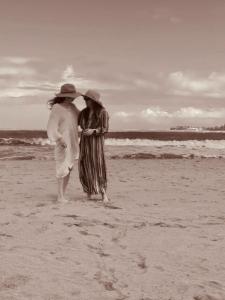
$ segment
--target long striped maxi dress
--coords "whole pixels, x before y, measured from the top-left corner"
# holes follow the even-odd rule
[[[82,130],[89,129],[87,128],[97,129],[98,133],[93,134],[89,136],[85,136],[81,131],[80,146],[79,169],[79,175],[80,181],[83,187],[84,192],[90,194],[98,194],[104,192],[107,187],[107,176],[105,159],[104,150],[104,135],[108,130],[109,117],[107,112],[103,107],[101,110],[98,118],[89,118],[89,112],[88,108],[83,109],[79,116],[79,124]]]

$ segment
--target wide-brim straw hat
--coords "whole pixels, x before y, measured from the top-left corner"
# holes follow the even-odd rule
[[[103,107],[103,105],[101,101],[100,100],[100,94],[95,90],[89,89],[86,93],[81,96],[89,98],[98,104]]]
[[[63,84],[60,89],[60,92],[58,93],[56,93],[56,97],[63,97],[76,98],[82,95],[81,93],[77,91],[75,86],[72,84],[66,83],[68,84]]]

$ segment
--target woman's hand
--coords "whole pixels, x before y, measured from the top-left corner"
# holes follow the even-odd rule
[[[62,137],[58,138],[60,139],[57,139],[56,143],[58,143],[61,147],[66,148],[67,148],[67,144],[66,143]]]
[[[94,129],[85,129],[84,131],[83,129],[83,133],[85,136],[89,136],[93,134],[96,130]]]

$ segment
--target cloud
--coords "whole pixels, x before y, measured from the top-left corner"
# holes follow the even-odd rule
[[[164,110],[158,106],[156,107],[150,107],[145,109],[145,110],[134,112],[127,112],[121,111],[114,113],[114,117],[120,118],[123,119],[127,119],[131,117],[133,118],[134,117],[143,119],[147,120],[158,119],[163,119],[167,118],[172,119],[209,119],[209,118],[214,119],[225,118],[225,109],[216,110],[216,109],[205,110],[203,109],[191,107],[184,107],[179,109],[172,112],[171,112]]]
[[[68,65],[64,71],[63,72],[62,76],[62,80],[68,82],[66,81],[74,80],[75,78],[75,72],[72,65]]]
[[[17,65],[15,66],[8,65],[6,66],[0,66],[0,98],[23,98],[24,96],[24,101],[28,101],[26,97],[43,96],[49,97],[51,91],[51,95],[60,89],[61,85],[67,82],[75,84],[78,89],[82,89],[86,90],[91,88],[96,89],[101,91],[106,90],[119,90],[122,86],[112,83],[96,80],[91,80],[76,74],[72,65],[68,65],[62,72],[57,80],[52,79],[52,81],[40,79],[40,74],[37,73],[35,69],[30,67]]]
[[[79,89],[88,89],[107,90],[119,90],[124,89],[124,87],[123,83],[117,84],[113,82],[107,82],[103,80],[99,80],[98,78],[93,79],[89,79],[81,76],[78,74],[76,74],[72,65],[68,65],[65,69],[62,74],[61,80],[61,84],[68,82],[68,83],[72,83]]]
[[[62,74],[61,83],[72,83],[76,85],[77,87],[82,88],[86,88],[91,85],[92,85],[92,82],[90,80],[83,78],[77,74],[76,75],[74,69],[72,65],[68,65],[65,69]]]
[[[192,107],[184,107],[179,110],[174,112],[171,117],[186,118],[224,118],[225,116],[225,109],[216,110],[210,109],[212,110],[205,110]]]
[[[140,78],[137,78],[133,80],[134,86],[137,89],[148,89],[153,91],[157,91],[159,88],[158,84],[154,82],[144,79]],[[132,85],[129,87],[132,88]]]
[[[164,111],[159,107],[151,107],[153,108],[148,108],[142,111],[141,111],[140,115],[145,118],[155,118],[168,117],[172,116],[166,111]]]
[[[17,85],[17,88],[21,89],[32,90],[38,90],[42,92],[56,91],[56,90],[59,86],[59,84],[57,83],[52,82],[48,81],[40,81],[36,80],[32,81],[27,81],[23,80],[25,81],[19,81]]]
[[[134,115],[134,113],[129,113],[122,111],[118,111],[120,112],[117,112],[113,115],[116,117],[122,118],[126,118],[130,117]]]
[[[36,74],[36,72],[33,68],[27,67],[20,67],[2,66],[4,67],[0,67],[0,76],[31,76]]]
[[[33,80],[29,80],[9,81],[5,80],[1,82],[0,83],[1,87],[0,92],[0,99],[15,98],[24,98],[29,96],[31,97],[40,96],[38,95],[42,96],[44,95],[49,97],[50,91],[52,95],[54,91],[56,91],[57,84],[46,81]]]
[[[114,112],[111,116],[110,121],[110,127],[114,129],[121,130],[133,130],[138,129],[140,130],[165,129],[180,125],[187,126],[199,127],[206,126],[204,127],[219,125],[224,124],[225,116],[225,109],[203,109],[192,107],[183,107],[179,109],[171,111],[158,106],[153,107],[148,107],[143,110],[137,110],[133,109]]]
[[[221,73],[213,72],[209,74],[206,78],[198,78],[192,75],[186,74],[180,71],[169,74],[168,78],[169,88],[169,93],[174,95],[185,96],[200,96],[212,98],[221,98],[225,97],[225,73]]]
[[[34,78],[38,76],[37,72],[34,68],[24,65],[20,64],[16,65],[10,65],[9,63],[5,64],[6,63],[1,63],[0,66],[0,98],[4,100],[8,98],[17,98],[29,96],[35,96],[39,94],[39,91],[37,86],[36,81]],[[27,84],[24,83],[27,81],[31,81],[29,80],[34,80],[35,84],[35,88],[31,90],[27,88]]]
[[[28,96],[34,96],[39,95],[41,94],[40,90],[36,89],[29,90],[25,89],[13,88],[8,88],[10,89],[5,89],[0,92],[0,97],[3,98],[18,98]]]
[[[160,20],[168,22],[173,24],[177,24],[182,22],[182,19],[180,17],[172,15],[171,16],[169,11],[162,11],[157,13],[156,13],[152,15],[153,20],[157,21],[161,21]]]
[[[1,60],[4,62],[18,65],[22,65],[26,64],[31,61],[35,60],[37,59],[24,57],[9,56],[5,56],[7,57],[3,57]]]
[[[4,100],[6,98],[24,98],[30,96],[30,97],[41,96],[45,95],[47,97],[50,93],[53,94],[56,90],[58,85],[57,83],[41,80],[36,79],[30,80],[25,77],[29,78],[33,76],[24,76],[22,76],[26,78],[23,80],[18,80],[18,79],[17,75],[15,78],[9,80],[3,79],[5,80],[0,80],[0,87],[1,85],[0,94],[0,98]],[[25,74],[27,75],[27,73],[23,73]],[[35,74],[37,73],[33,73],[31,74]]]

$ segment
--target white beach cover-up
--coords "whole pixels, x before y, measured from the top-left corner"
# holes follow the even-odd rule
[[[77,107],[73,103],[65,102],[66,103],[54,104],[52,109],[50,115],[47,127],[47,133],[49,138],[52,142],[56,142],[55,149],[56,171],[56,177],[59,178],[65,177],[69,173],[72,168],[74,164],[74,160],[79,158],[79,153],[78,127],[78,119],[79,111]],[[64,142],[66,143],[66,147],[61,146],[57,141],[59,138],[63,138]]]

